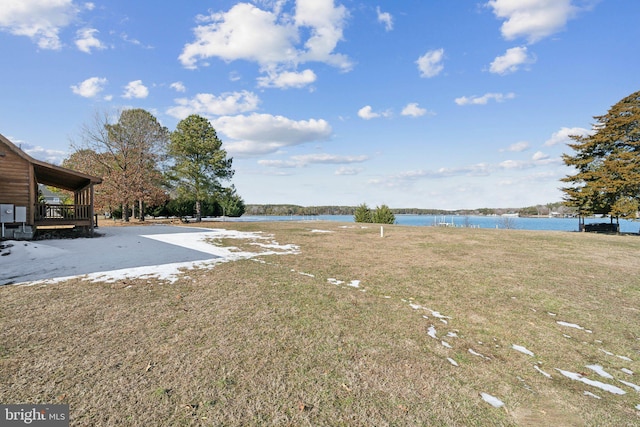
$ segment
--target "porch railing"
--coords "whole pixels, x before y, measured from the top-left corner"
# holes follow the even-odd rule
[[[36,204],[35,215],[36,221],[42,221],[44,222],[49,221],[62,222],[66,220],[72,223],[75,221],[84,220],[91,220],[91,205],[77,205],[55,204]]]

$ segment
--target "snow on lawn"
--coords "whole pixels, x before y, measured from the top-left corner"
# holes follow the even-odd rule
[[[546,377],[550,379],[552,378],[552,376],[538,367],[537,365],[534,365],[534,369]]]
[[[586,368],[590,369],[597,373],[599,375],[605,378],[609,379],[613,379],[613,376],[605,371],[603,367],[600,365],[587,365]]]
[[[513,349],[522,353],[530,356],[534,356],[534,353],[522,346],[521,346],[514,344],[512,346]]]
[[[199,268],[211,268],[219,263],[268,255],[299,254],[299,247],[292,245],[281,245],[273,240],[273,236],[267,236],[260,233],[243,232],[232,230],[215,229],[201,232],[139,235],[142,237],[185,248],[211,255],[209,259],[125,268],[106,271],[99,271],[87,274],[69,276],[33,281],[28,284],[38,284],[55,283],[79,277],[94,282],[113,282],[125,279],[157,279],[174,283],[184,270]],[[68,251],[37,242],[13,242],[11,257],[11,265],[18,266],[51,258],[68,256]],[[226,247],[218,244],[219,239],[239,239],[252,241],[263,249],[255,252],[241,251],[234,247]]]
[[[629,387],[633,388],[636,392],[640,392],[640,386],[636,385],[636,384],[621,380],[618,380],[622,383]]]
[[[483,392],[482,394],[481,392],[481,396],[484,401],[488,403],[492,406],[496,408],[499,408],[505,405],[504,404],[500,399],[491,395]]]
[[[562,326],[568,327],[576,329],[583,330],[588,333],[592,333],[592,331],[581,326],[577,324],[563,321],[557,321],[556,323]]]
[[[354,288],[360,288],[360,285],[361,281],[359,280],[353,280],[348,283],[346,283],[346,286]],[[345,284],[345,282],[334,278],[329,278],[328,277],[327,282],[333,284],[337,286]]]
[[[562,375],[573,380],[608,392],[617,395],[625,395],[626,391],[615,385],[587,378],[580,374],[556,368],[555,369]],[[454,338],[458,336],[459,330],[442,331],[439,335],[432,323],[427,329],[427,334],[430,338],[435,339],[445,348],[454,350],[456,346],[439,338],[438,335]],[[604,378],[616,381],[640,393],[640,385],[615,378],[605,370],[603,366],[595,364],[585,366]],[[428,308],[416,302],[411,298],[400,300],[413,310],[421,312],[427,311],[431,313],[431,316],[445,322],[453,317],[443,315],[439,312]],[[493,406],[498,407],[506,406],[503,401],[486,393],[481,393],[482,399]],[[590,334],[594,332],[574,323],[557,321],[557,325],[578,329]],[[532,357],[537,357],[534,353],[525,347],[517,344],[512,344],[511,349]],[[473,349],[467,347],[468,353],[482,359],[499,363],[499,359],[493,359]],[[537,372],[550,380],[555,378],[536,364],[534,368]],[[624,360],[633,361],[628,357],[616,355],[603,349],[599,349],[604,353]],[[600,396],[585,390],[584,395],[600,400]],[[620,368],[621,372],[627,375],[634,375],[632,370],[625,368]],[[456,367],[460,364],[450,357],[445,358],[452,365]],[[557,313],[547,313],[551,316],[557,317]],[[420,315],[425,319],[429,319],[428,315]],[[603,342],[595,339],[595,343],[601,344]],[[640,410],[640,404],[635,408]],[[475,363],[471,361],[467,363]],[[533,390],[527,386],[528,389]]]
[[[625,391],[613,385],[594,380],[589,379],[584,377],[580,374],[566,371],[557,368],[555,369],[564,376],[573,380],[578,381],[591,386],[596,387],[614,394],[621,395],[627,394]]]

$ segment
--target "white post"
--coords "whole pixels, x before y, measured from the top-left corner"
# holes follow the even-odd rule
[[[383,239],[384,235],[384,229],[382,225],[380,228],[380,237],[382,237]]]

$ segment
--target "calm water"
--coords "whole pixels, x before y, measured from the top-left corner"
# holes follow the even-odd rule
[[[396,223],[400,225],[421,226],[435,226],[439,224],[460,227],[495,228],[509,228],[527,230],[578,231],[578,219],[574,218],[511,218],[484,216],[444,216],[422,215],[396,215]],[[328,221],[355,222],[352,215],[319,215],[317,216],[243,216],[232,221]],[[636,233],[640,232],[640,221],[619,220],[621,232]],[[609,218],[597,219],[586,219],[587,224],[592,223],[609,222]],[[510,222],[508,227],[506,221]]]

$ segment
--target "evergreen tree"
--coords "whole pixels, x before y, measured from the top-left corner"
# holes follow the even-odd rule
[[[364,203],[356,207],[354,214],[354,221],[358,223],[373,223],[372,217],[372,213],[369,207]]]
[[[383,204],[375,209],[372,215],[372,219],[374,223],[383,224],[395,224],[395,216],[391,210],[388,206]]]
[[[618,217],[635,219],[640,201],[640,91],[630,95],[611,107],[606,115],[595,116],[594,134],[586,136],[570,136],[574,143],[568,145],[576,152],[573,156],[566,154],[562,156],[566,165],[576,168],[576,173],[561,180],[572,185],[561,189],[565,194],[565,202],[567,206],[575,207],[582,216],[594,214],[608,214],[614,217]]]
[[[169,174],[169,178],[175,185],[180,195],[185,198],[195,200],[196,221],[201,221],[202,215],[202,202],[223,189],[219,181],[231,179],[234,173],[231,158],[227,159],[227,152],[221,148],[222,142],[217,136],[216,131],[207,119],[197,115],[191,115],[178,123],[176,130],[170,134],[169,154],[174,163]]]
[[[243,199],[238,195],[236,191],[235,186],[231,185],[231,187],[225,190],[221,196],[219,202],[223,210],[223,215],[231,217],[239,217],[243,215],[245,211],[245,204]]]

